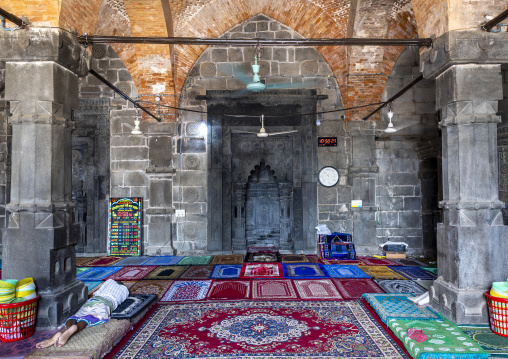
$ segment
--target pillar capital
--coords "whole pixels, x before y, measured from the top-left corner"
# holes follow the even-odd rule
[[[75,35],[63,30],[52,28],[47,28],[27,27],[27,28],[15,31],[0,31],[0,61],[11,62],[34,62],[49,61],[57,63],[79,76],[87,75],[90,64],[90,50],[78,42]]]
[[[496,33],[480,31],[450,31],[435,39],[432,46],[421,53],[420,69],[425,78],[434,78],[438,76],[451,66],[463,64],[498,64],[505,63],[508,58],[508,32],[502,32]]]

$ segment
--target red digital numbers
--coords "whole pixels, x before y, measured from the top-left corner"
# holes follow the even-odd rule
[[[318,147],[337,146],[337,138],[335,137],[318,137]]]

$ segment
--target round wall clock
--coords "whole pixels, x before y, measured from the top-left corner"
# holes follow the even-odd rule
[[[329,187],[335,186],[338,183],[339,179],[339,175],[338,170],[331,166],[326,166],[321,169],[318,174],[318,178],[319,182],[322,186]]]

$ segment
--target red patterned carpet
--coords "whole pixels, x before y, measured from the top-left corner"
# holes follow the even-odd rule
[[[177,359],[182,358],[236,358],[249,359],[270,357],[279,358],[391,358],[408,358],[405,354],[360,301],[288,301],[269,302],[251,301],[239,301],[235,302],[197,302],[169,305],[160,305],[146,321],[118,351],[114,357],[119,359],[136,358],[154,358],[167,357]]]

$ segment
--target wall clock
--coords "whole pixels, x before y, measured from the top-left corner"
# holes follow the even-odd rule
[[[339,179],[339,175],[338,170],[331,166],[326,166],[321,169],[318,174],[318,180],[321,185],[325,187],[330,187],[334,186],[338,183]]]

